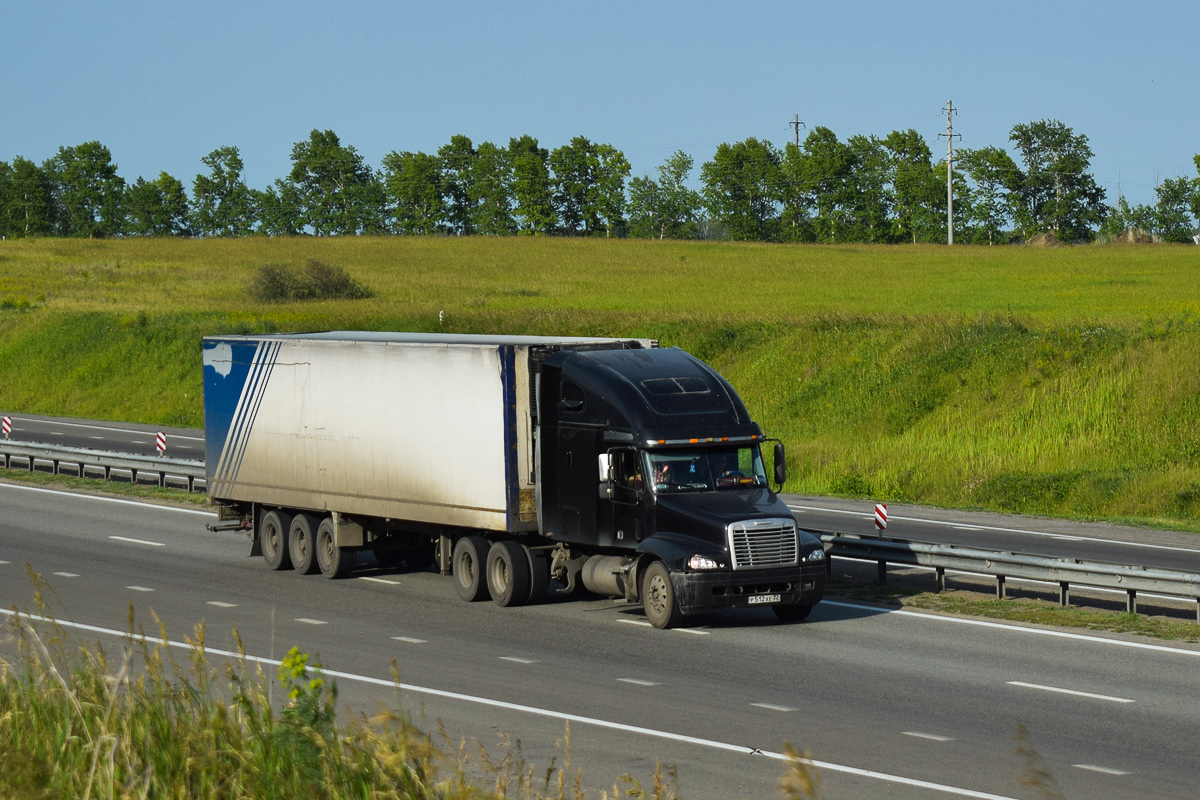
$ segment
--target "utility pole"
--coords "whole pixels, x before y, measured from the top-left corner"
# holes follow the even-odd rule
[[[793,121],[789,122],[789,125],[793,126],[795,131],[795,144],[798,149],[799,146],[799,131],[801,126],[804,126],[804,123],[798,119],[798,113],[794,117]]]
[[[953,117],[957,112],[952,105],[952,101],[948,101],[944,110],[947,115],[947,133],[938,135],[947,137],[948,150],[947,155],[947,209],[948,231],[948,245],[953,245],[953,190],[952,186],[953,164],[953,141],[957,135],[960,139],[962,135],[953,133]]]

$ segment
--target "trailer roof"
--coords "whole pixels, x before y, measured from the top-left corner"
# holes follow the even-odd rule
[[[622,342],[636,342],[645,347],[657,347],[657,341],[652,339],[585,337],[563,337],[508,335],[365,331],[323,331],[316,332],[246,335],[222,335],[204,338],[227,340],[258,341],[266,339],[290,339],[359,342],[406,343],[438,345],[518,346],[595,345]]]

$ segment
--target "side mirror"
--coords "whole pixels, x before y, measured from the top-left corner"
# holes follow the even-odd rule
[[[782,486],[786,480],[786,462],[784,445],[778,441],[774,446],[773,452],[774,462],[774,477],[777,485]]]

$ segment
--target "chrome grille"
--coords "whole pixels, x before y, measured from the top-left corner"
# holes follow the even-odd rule
[[[729,545],[735,570],[798,565],[798,545],[795,521],[788,519],[763,519],[733,523],[728,526]]]

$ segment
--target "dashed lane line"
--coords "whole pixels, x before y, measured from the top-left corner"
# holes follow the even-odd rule
[[[525,665],[539,663],[538,661],[534,660],[516,657],[502,656],[498,659]]]
[[[237,607],[237,604],[230,603],[221,601],[207,601],[207,604],[210,605],[222,608],[233,608]]]
[[[951,737],[943,736],[915,731],[904,731],[903,735],[939,742],[950,742],[955,740]]]
[[[154,591],[156,591],[152,588],[136,585],[131,585],[124,588],[126,588],[133,591],[149,593]]]
[[[1018,681],[1007,681],[1008,685],[1050,692],[1054,693],[1058,693],[1125,704],[1135,703],[1133,699],[1124,698],[1049,686]]]
[[[620,678],[616,681],[630,684],[647,687],[660,685],[656,682],[648,681],[638,679],[626,678]]]
[[[422,644],[427,643],[427,640],[417,638],[402,636],[397,636],[393,637],[390,637],[394,640],[407,643],[414,644]]]
[[[67,572],[54,572],[53,575],[66,578],[73,578],[80,577],[80,575],[75,573]]]
[[[1114,776],[1123,776],[1130,775],[1130,772],[1101,766],[1085,764],[1075,764],[1071,766],[1081,769],[1101,773]]]
[[[627,624],[645,627],[652,627],[652,624],[649,622],[644,620],[628,619],[621,619],[617,621],[624,624]]]
[[[129,543],[145,545],[149,546],[162,547],[166,546],[165,543],[139,539],[114,535],[110,535],[108,538],[118,541]]]
[[[750,705],[753,707],[780,712],[795,712],[797,709],[790,707],[768,703],[751,703]]]
[[[318,670],[329,677],[418,694],[422,694],[585,725],[743,755],[764,757],[786,763],[793,758],[785,753],[761,750],[755,747],[709,739],[544,708],[406,683],[399,683],[393,680],[335,670]],[[980,800],[1017,800],[1011,797],[820,760],[812,760],[812,765],[818,769]],[[54,623],[62,627],[127,639],[129,632],[90,625],[21,614],[25,619],[45,623]],[[281,660],[203,646],[202,651],[211,656],[237,658],[266,665],[281,666]],[[197,649],[195,643],[139,636],[145,642],[190,651]],[[0,615],[16,616],[18,612],[0,607]]]
[[[296,618],[295,621],[306,624],[313,625],[324,625],[328,623],[325,621],[308,618]]]
[[[361,576],[357,579],[365,581],[380,583],[391,585],[400,585],[400,581],[393,580],[369,576]]]

